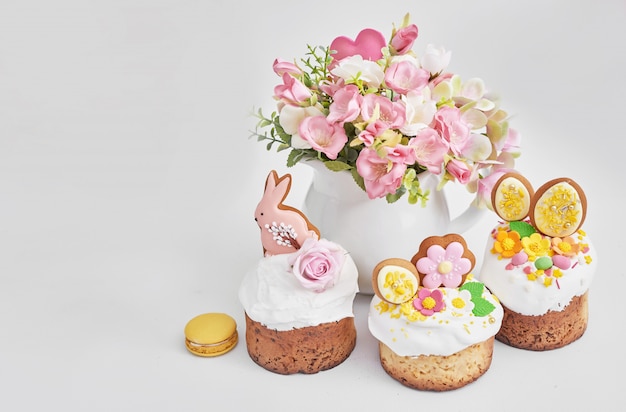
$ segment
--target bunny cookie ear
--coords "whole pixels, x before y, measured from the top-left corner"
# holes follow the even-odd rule
[[[413,298],[417,291],[419,284],[419,275],[415,267],[411,262],[404,259],[396,258],[390,258],[382,261],[374,268],[372,278],[372,284],[374,292],[379,298],[393,304],[400,304],[408,301]]]
[[[497,215],[505,221],[520,221],[524,219],[529,215],[531,200],[534,193],[532,186],[528,180],[518,173],[512,172],[505,174],[497,181],[491,194],[491,200],[493,208]]]
[[[530,215],[531,223],[537,230],[545,235],[552,237],[565,237],[571,235],[577,231],[585,220],[587,204],[586,198],[584,192],[578,184],[569,178],[559,178],[550,181],[541,186],[533,197],[530,207]]]

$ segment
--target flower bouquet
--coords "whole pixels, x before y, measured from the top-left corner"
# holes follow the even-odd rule
[[[399,27],[393,27],[389,41],[377,29],[363,29],[354,40],[343,36],[338,37],[327,47],[308,47],[305,57],[292,62],[276,59],[272,69],[283,81],[273,89],[278,108],[269,117],[257,110],[258,123],[253,136],[279,151],[288,150],[287,166],[291,167],[303,159],[321,161],[331,171],[349,171],[357,185],[372,199],[385,197],[388,202],[394,202],[406,194],[410,203],[426,204],[429,192],[420,187],[418,175],[426,171],[438,177],[438,191],[449,181],[461,183],[472,193],[477,193],[476,206],[488,206],[492,186],[500,175],[514,167],[514,159],[519,156],[520,135],[509,124],[508,114],[500,108],[498,99],[488,91],[482,79],[476,77],[463,81],[459,75],[447,71],[451,56],[450,52],[429,43],[421,57],[411,50],[419,32],[417,26],[411,23],[407,13]]]

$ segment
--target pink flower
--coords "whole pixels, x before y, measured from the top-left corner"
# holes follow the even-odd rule
[[[319,293],[333,286],[340,273],[342,267],[345,260],[345,252],[333,243],[323,239],[307,238],[299,250],[289,257],[289,263],[293,268],[293,273],[304,288],[312,290]]]
[[[389,156],[386,158],[382,158],[373,150],[365,147],[360,153],[356,161],[357,172],[363,177],[367,195],[371,199],[379,198],[395,193],[400,186],[402,182],[403,175],[406,170],[406,165],[404,160],[410,153],[406,153],[404,159],[402,156],[402,151],[396,151],[394,156]],[[388,147],[384,149],[390,154],[395,150]]]
[[[293,63],[277,59],[275,59],[273,65],[273,69],[276,74],[281,77],[286,73],[294,76],[298,76],[302,75],[302,70],[297,66]]]
[[[427,288],[421,288],[418,292],[417,298],[413,299],[413,305],[416,310],[420,311],[423,315],[428,316],[432,316],[435,312],[439,312],[445,308],[445,304],[443,300],[443,293],[438,289],[431,290]]]
[[[393,102],[386,97],[371,93],[364,96],[363,99],[361,109],[361,115],[365,121],[373,121],[379,119],[387,124],[388,128],[397,129],[404,125],[406,118],[406,110],[403,103],[399,102]],[[375,117],[377,110],[378,108],[378,117]]]
[[[446,165],[446,169],[459,183],[463,184],[467,184],[471,180],[472,176],[472,171],[465,162],[457,159],[451,159]]]
[[[274,88],[274,92],[275,98],[279,99],[291,104],[297,105],[300,103],[305,101],[311,97],[312,93],[304,84],[287,73],[284,73],[282,77],[284,85],[279,85]]]
[[[395,53],[399,55],[404,54],[411,50],[414,42],[418,36],[418,28],[415,24],[411,24],[407,26],[399,29],[393,37],[390,42],[391,47]]]
[[[359,116],[362,97],[356,85],[350,84],[336,91],[333,97],[333,102],[330,104],[329,111],[327,118],[330,123],[339,122],[343,123],[353,121]]]
[[[442,165],[444,160],[444,156],[448,151],[448,145],[433,128],[428,127],[418,131],[417,135],[408,142],[409,146],[413,148],[415,152],[417,162],[426,167],[431,173],[438,174],[442,173]]]
[[[440,245],[432,245],[427,250],[427,256],[419,259],[416,263],[416,267],[419,272],[426,275],[423,280],[423,285],[430,289],[435,289],[442,285],[454,288],[459,286],[462,281],[462,276],[468,273],[472,266],[469,259],[462,257],[464,252],[464,248],[462,244],[458,242],[451,242],[445,249]]]
[[[299,133],[300,137],[309,143],[314,150],[324,153],[330,159],[336,159],[338,154],[347,142],[348,138],[342,125],[336,123],[330,124],[325,116],[315,116],[303,119],[299,127]]]
[[[416,65],[409,61],[402,61],[391,64],[385,73],[385,82],[388,87],[396,93],[405,94],[411,91],[418,91],[426,86],[428,83],[430,75],[426,70],[419,68]]]
[[[369,123],[363,131],[359,133],[358,138],[364,143],[367,148],[373,145],[376,137],[381,136],[385,131],[389,130],[389,126],[385,123],[379,120]]]
[[[434,129],[438,131],[445,140],[449,142],[450,148],[454,154],[459,155],[466,144],[470,136],[470,128],[461,118],[461,110],[455,107],[444,106],[438,110],[434,117]]]

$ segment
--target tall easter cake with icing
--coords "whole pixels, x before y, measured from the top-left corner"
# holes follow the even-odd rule
[[[291,187],[291,175],[280,176],[272,170],[267,178],[263,196],[255,211],[255,219],[260,228],[263,256],[252,270],[245,274],[239,289],[239,298],[245,312],[247,352],[254,362],[270,371],[286,375],[299,373],[310,374],[333,368],[346,360],[356,345],[356,330],[354,322],[353,302],[358,290],[358,271],[348,252],[342,246],[321,237],[319,231],[302,212],[283,203]]]
[[[502,327],[496,337],[499,341],[517,348],[539,351],[557,349],[572,343],[584,334],[588,321],[588,291],[596,270],[597,260],[596,251],[582,226],[586,216],[587,200],[581,187],[570,178],[560,178],[549,181],[535,191],[529,181],[518,173],[506,173],[495,183],[491,198],[493,209],[503,221],[496,225],[488,236],[488,242],[479,278],[500,300],[504,308],[504,317]]]
[[[445,391],[460,388],[476,380],[490,368],[493,354],[494,337],[500,328],[504,310],[498,301],[483,284],[477,281],[470,272],[475,264],[475,257],[468,248],[463,237],[457,234],[450,234],[443,236],[432,236],[422,242],[418,251],[410,261],[399,258],[385,259],[374,268],[372,279],[372,285],[375,292],[370,304],[368,320],[369,330],[378,341],[380,362],[387,374],[406,386],[420,390]]]

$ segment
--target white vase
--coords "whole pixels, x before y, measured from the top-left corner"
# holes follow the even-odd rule
[[[473,226],[479,219],[484,211],[468,203],[467,207],[453,219],[451,218],[445,190],[436,190],[437,180],[435,176],[426,172],[419,174],[420,186],[424,189],[430,189],[429,199],[425,208],[418,204],[409,204],[405,196],[393,203],[389,203],[384,199],[369,199],[366,193],[357,186],[349,172],[334,172],[327,169],[321,162],[311,161],[303,163],[312,167],[314,172],[311,184],[304,200],[303,211],[312,223],[318,227],[322,236],[341,245],[350,253],[356,264],[359,271],[359,288],[361,293],[374,294],[371,282],[373,268],[381,261],[388,258],[402,258],[410,260],[417,251],[422,240],[429,236],[451,233],[462,234]]]

